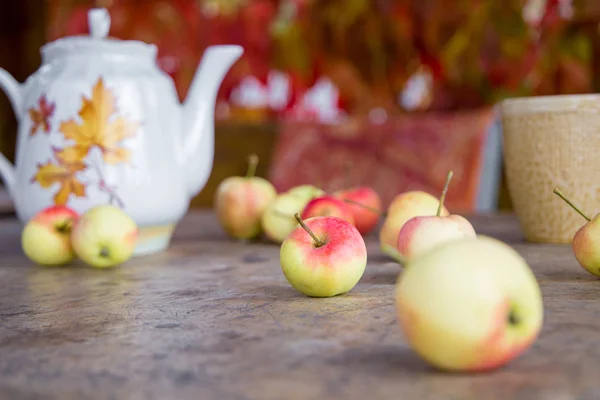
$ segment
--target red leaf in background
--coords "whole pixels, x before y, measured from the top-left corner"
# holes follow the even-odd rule
[[[292,82],[292,94],[287,109],[292,109],[319,77],[328,76],[341,88],[339,107],[351,113],[365,111],[366,107],[393,105],[415,67],[420,63],[432,71],[435,89],[434,99],[428,109],[453,109],[483,105],[492,91],[504,95],[520,88],[526,79],[533,91],[560,91],[564,88],[579,87],[589,79],[585,76],[571,77],[565,73],[558,74],[562,59],[569,56],[568,46],[560,44],[573,0],[548,0],[543,6],[539,22],[533,29],[541,34],[537,39],[526,34],[513,39],[515,28],[508,27],[522,24],[519,8],[529,1],[502,2],[502,7],[494,0],[474,0],[470,2],[400,0],[320,0],[251,0],[231,2],[227,0],[113,0],[109,9],[113,18],[112,36],[155,43],[159,49],[158,65],[173,77],[180,97],[184,97],[204,49],[213,44],[240,44],[246,49],[244,55],[229,71],[220,88],[219,99],[225,102],[244,77],[252,75],[266,85],[274,60],[282,59]],[[77,6],[75,1],[48,1],[49,17],[48,37],[52,40],[62,36],[88,33],[87,11],[94,1],[79,2]],[[447,67],[441,63],[444,38],[463,26],[490,36],[491,49],[483,45],[480,57],[472,46],[478,46],[478,40],[469,41],[464,49],[456,50],[472,57],[458,57]],[[271,29],[274,21],[280,15],[280,5],[294,2],[297,10],[288,22],[294,28],[281,46],[275,47]],[[495,18],[496,27],[483,28],[468,11],[482,3],[502,12],[491,12],[486,18]],[[569,69],[585,75],[591,65],[579,59],[569,60]],[[308,44],[307,55],[297,46],[285,46],[289,43]],[[465,85],[469,86],[471,100],[465,101]],[[208,1],[217,5],[210,13],[206,6]],[[374,54],[372,58],[361,56],[365,51]],[[529,51],[520,51],[519,46],[530,46]],[[334,15],[324,13],[325,9],[335,10]],[[370,33],[356,36],[357,30]]]
[[[278,1],[268,0],[251,0],[247,5],[242,7],[235,14],[228,16],[213,16],[201,15],[203,40],[209,45],[218,44],[235,44],[243,46],[245,50],[244,55],[231,69],[224,79],[219,92],[219,99],[229,99],[233,90],[241,81],[244,77],[252,75],[262,83],[266,85],[268,81],[268,76],[271,69],[271,61],[272,43],[270,33],[270,24],[277,10]]]
[[[349,105],[346,99],[345,100],[342,96],[338,96],[337,101],[337,105],[338,109],[348,112],[349,110]]]
[[[173,78],[181,99],[185,96],[202,52],[206,46],[202,46],[198,32],[200,10],[198,2],[191,0],[151,1],[115,0],[108,9],[111,15],[111,23],[110,36],[122,39],[131,39],[156,44],[158,48],[158,65]],[[48,35],[51,40],[65,36],[88,34],[87,11],[92,6],[69,6],[64,2],[54,1],[49,4],[49,12],[51,23],[48,28]]]
[[[284,109],[284,111],[288,111],[294,108],[302,99],[304,95],[311,87],[315,85],[317,81],[321,76],[319,67],[315,64],[313,64],[311,70],[306,73],[302,73],[299,71],[293,70],[285,71],[288,75],[290,91],[290,95],[288,103]]]
[[[443,79],[444,75],[443,67],[440,60],[431,55],[427,54],[423,52],[420,57],[421,63],[429,68],[432,74],[434,81]]]
[[[209,45],[226,44],[239,44],[245,48],[245,54],[232,68],[225,78],[220,91],[219,98],[226,98],[245,76],[253,75],[266,84],[270,66],[271,51],[270,24],[279,2],[275,0],[250,0],[248,6],[242,7],[232,17],[218,15],[213,17],[206,15],[202,9],[202,2],[194,0],[146,0],[142,2],[131,0],[115,0],[109,8],[112,20],[110,35],[122,39],[136,39],[156,44],[158,48],[158,65],[174,79],[180,98],[184,97],[203,52]],[[87,14],[89,7],[68,5],[66,2],[54,1],[49,4],[51,24],[48,29],[49,38],[53,40],[59,37],[88,33]]]
[[[547,29],[551,29],[561,23],[563,19],[560,14],[560,0],[547,0],[547,1],[540,24],[540,27]]]
[[[497,60],[493,60],[482,59],[483,68],[487,71],[487,76],[491,84],[495,87],[504,87],[505,89],[516,90],[523,82],[523,77],[527,76],[534,68],[539,60],[540,53],[540,49],[538,45],[531,43],[525,53],[523,58],[519,60],[514,60],[503,57]]]

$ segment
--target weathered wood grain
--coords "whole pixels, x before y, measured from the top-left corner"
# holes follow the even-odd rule
[[[136,259],[119,269],[103,271],[75,267],[51,269],[32,266],[22,255],[19,246],[19,226],[14,220],[0,222],[0,398],[21,399],[217,399],[221,400],[338,399],[445,399],[518,399],[531,400],[594,399],[600,397],[600,383],[597,378],[600,352],[600,282],[578,266],[568,246],[524,244],[515,220],[510,215],[472,218],[480,233],[502,238],[520,251],[530,263],[542,286],[547,317],[541,337],[526,354],[502,370],[482,375],[449,375],[430,369],[406,347],[396,322],[392,293],[400,268],[381,256],[374,237],[367,239],[370,257],[367,271],[358,286],[347,295],[326,299],[309,299],[297,293],[287,284],[280,270],[277,246],[265,243],[240,243],[227,240],[210,213],[193,212],[180,225],[170,250],[157,256]]]

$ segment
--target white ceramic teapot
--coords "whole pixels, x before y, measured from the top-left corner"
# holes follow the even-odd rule
[[[212,168],[214,152],[214,110],[217,92],[226,73],[244,52],[240,46],[213,46],[207,49],[197,70],[184,103],[180,105],[172,79],[156,65],[157,49],[155,45],[134,41],[107,38],[110,26],[110,17],[106,9],[91,9],[88,15],[91,35],[62,38],[41,47],[42,66],[21,85],[4,70],[0,69],[0,86],[8,96],[19,123],[14,166],[0,153],[0,173],[12,199],[19,219],[24,223],[42,209],[55,204],[66,205],[81,213],[95,205],[109,203],[121,207],[139,224],[140,235],[135,255],[155,253],[168,247],[174,227],[188,210],[190,200],[205,186]]]

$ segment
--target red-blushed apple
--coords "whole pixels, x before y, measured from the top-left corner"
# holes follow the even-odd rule
[[[92,267],[103,268],[116,266],[129,260],[132,256],[136,245],[139,232],[137,224],[126,212],[117,207],[107,204],[93,207],[87,210],[74,225],[71,234],[71,242],[76,255],[84,262]]]
[[[553,192],[560,197],[585,219],[587,222],[579,228],[572,238],[572,250],[577,261],[585,270],[594,275],[600,276],[600,213],[593,218],[589,217],[574,204],[556,187]]]
[[[348,189],[340,190],[334,193],[334,196],[348,203],[354,218],[354,224],[358,230],[363,235],[367,235],[375,229],[383,213],[382,204],[380,197],[376,191],[369,187],[353,187]]]
[[[227,234],[231,237],[238,239],[253,239],[261,234],[261,217],[265,209],[276,197],[277,193],[273,185],[268,180],[254,175],[259,159],[254,153],[249,158],[248,170],[245,177],[235,176],[224,179],[216,189],[214,203],[218,220]]]
[[[476,233],[470,222],[465,218],[459,215],[453,214],[447,216],[420,216],[411,218],[404,224],[399,233],[398,238],[397,249],[405,263],[408,262],[437,246],[449,241],[466,237],[476,237]]]
[[[398,195],[393,199],[388,208],[384,222],[379,233],[379,238],[381,250],[392,257],[396,259],[398,237],[399,233],[406,221],[414,217],[419,216],[436,215],[439,204],[439,199],[426,192],[420,191],[409,191]],[[450,213],[444,205],[440,212],[440,216],[446,216]]]
[[[459,215],[453,214],[446,216],[439,216],[444,203],[450,181],[453,175],[451,170],[448,175],[444,189],[440,198],[436,215],[432,216],[419,216],[409,219],[402,227],[398,235],[397,244],[397,249],[401,256],[404,263],[409,262],[416,257],[445,242],[465,237],[476,237],[476,233],[470,222],[465,218]]]
[[[280,261],[283,273],[291,286],[298,291],[309,297],[331,297],[346,293],[353,289],[361,278],[365,270],[367,262],[367,251],[363,237],[354,226],[347,221],[337,217],[314,217],[303,221],[299,214],[294,214],[299,226],[294,229],[283,242],[280,249]]]
[[[78,213],[69,207],[61,205],[47,207],[38,213],[27,222],[21,234],[21,245],[25,255],[32,261],[38,264],[47,266],[62,265],[67,264],[75,258],[75,254],[71,245],[70,237],[72,228],[79,218]]]
[[[489,237],[480,237],[459,239],[442,244],[410,262],[400,275],[395,289],[395,300],[398,321],[404,336],[410,346],[420,357],[433,366],[446,371],[468,372],[489,371],[505,365],[525,352],[536,340],[541,330],[543,321],[543,303],[540,288],[534,275],[525,260],[512,248],[503,242]]]
[[[306,219],[319,216],[332,216],[341,218],[354,225],[354,217],[348,205],[344,202],[330,195],[325,195],[313,199],[307,203],[301,215],[302,219]]]
[[[275,243],[281,243],[288,235],[292,231],[299,225],[294,217],[294,213],[300,213],[304,208],[308,200],[302,197],[292,195],[288,193],[284,193],[279,195],[270,203],[266,207],[261,217],[261,225],[266,238]]]

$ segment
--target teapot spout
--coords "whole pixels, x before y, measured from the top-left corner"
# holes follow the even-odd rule
[[[214,153],[214,114],[216,98],[221,84],[226,74],[234,63],[243,55],[243,47],[235,45],[210,46],[205,52],[193,79],[187,96],[183,104],[182,115],[183,140],[181,150],[184,172],[190,198],[196,195],[205,185],[210,175],[213,163]]]

